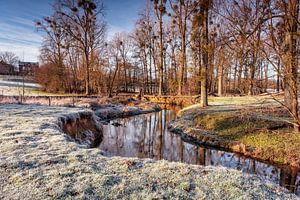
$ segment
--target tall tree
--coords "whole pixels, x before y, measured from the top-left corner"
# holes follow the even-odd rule
[[[295,132],[300,132],[300,118],[299,114],[298,91],[298,49],[297,44],[299,35],[297,35],[299,27],[298,23],[299,17],[299,0],[291,0],[285,1],[280,0],[268,5],[269,9],[269,13],[268,17],[269,21],[268,28],[268,39],[263,42],[269,48],[262,49],[263,55],[266,60],[271,64],[279,76],[280,75],[282,77],[284,85],[284,102],[282,104],[288,111],[293,119],[294,128]],[[278,61],[279,58],[280,64]],[[281,103],[280,101],[277,102]]]
[[[90,88],[90,71],[92,67],[92,56],[96,50],[103,46],[104,42],[104,38],[106,30],[106,24],[102,18],[104,10],[103,4],[94,0],[61,0],[59,6],[56,11],[59,15],[65,32],[68,35],[74,40],[78,42],[78,48],[82,50],[85,66],[85,91],[87,96],[91,93]]]
[[[173,12],[171,15],[175,24],[178,26],[178,30],[180,34],[181,41],[181,45],[180,66],[181,66],[179,75],[178,80],[179,78],[178,85],[178,95],[182,95],[183,88],[183,84],[186,83],[187,75],[187,52],[186,48],[187,44],[187,36],[188,20],[191,16],[194,11],[194,5],[192,0],[169,0],[171,8],[172,8]]]
[[[55,80],[56,85],[54,83],[51,90],[62,91],[67,88],[66,72],[65,71],[64,60],[66,55],[66,51],[65,51],[67,43],[65,35],[62,26],[61,22],[59,21],[57,13],[54,13],[53,16],[44,17],[43,20],[36,22],[37,29],[46,33],[46,36],[43,42],[43,45],[41,49],[41,55],[40,57],[43,62],[49,64],[45,66],[52,66],[52,74],[53,78],[52,81]],[[54,5],[57,6],[59,5]]]
[[[209,20],[209,10],[212,5],[212,0],[208,0],[210,1],[201,1],[200,8],[201,18],[200,18],[202,22],[202,30],[203,28],[202,35],[202,40],[204,45],[203,50],[203,57],[202,55],[203,62],[203,66],[201,69],[201,99],[200,97],[201,102],[200,103],[201,107],[205,107],[208,106],[208,94],[207,81],[208,77],[207,73],[209,66],[209,59],[208,61],[209,53]]]
[[[285,48],[284,61],[285,65],[284,86],[285,95],[284,96],[285,103],[289,108],[293,116],[297,123],[294,124],[294,128],[296,132],[300,132],[300,125],[298,95],[298,56],[297,39],[299,12],[299,0],[288,0],[287,4],[283,3],[283,7],[285,12],[284,18],[285,30]]]
[[[164,82],[163,84],[164,76],[164,40],[163,35],[164,31],[163,26],[163,17],[166,13],[166,4],[167,0],[152,0],[154,7],[154,11],[155,9],[156,16],[159,26],[159,37],[160,59],[158,73],[159,71],[159,79],[158,94],[161,95],[163,94],[164,90]]]

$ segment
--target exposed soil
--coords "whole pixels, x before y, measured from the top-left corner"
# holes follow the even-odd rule
[[[67,118],[58,118],[61,123],[62,128],[63,132],[69,135],[73,138],[76,139],[74,140],[80,144],[88,145],[87,146],[87,147],[92,148],[98,147],[102,141],[103,135],[103,129],[101,125],[97,120],[92,113],[88,112],[80,112],[78,118],[71,117]]]

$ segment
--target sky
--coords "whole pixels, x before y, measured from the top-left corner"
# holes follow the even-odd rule
[[[37,32],[36,30],[34,21],[42,19],[42,17],[50,15],[52,12],[51,8],[54,0],[0,0],[0,51],[8,51],[13,52],[22,60],[30,62],[34,62],[38,61],[39,51],[42,41],[42,33]],[[116,32],[131,31],[133,28],[139,12],[144,7],[145,0],[102,0],[105,7],[105,16],[108,26],[108,38],[112,37]]]

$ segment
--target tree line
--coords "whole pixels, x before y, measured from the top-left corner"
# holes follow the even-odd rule
[[[144,8],[140,10],[134,29],[130,32],[117,33],[111,38],[107,39],[106,34],[105,10],[102,2],[94,0],[58,0],[53,7],[53,15],[40,20],[36,23],[39,30],[43,30],[45,36],[41,52],[41,59],[43,64],[36,77],[46,90],[73,93],[98,94],[111,96],[120,92],[134,92],[141,91],[145,94],[162,95],[200,95],[202,106],[208,106],[207,95],[212,94],[220,96],[229,94],[254,95],[274,91],[284,91],[285,102],[281,104],[287,108],[294,120],[295,130],[299,130],[300,120],[298,112],[298,48],[299,0],[293,0],[150,0],[146,0]]]

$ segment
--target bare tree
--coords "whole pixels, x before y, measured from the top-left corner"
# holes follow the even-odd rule
[[[300,119],[299,114],[298,91],[298,49],[297,44],[298,38],[297,34],[299,27],[298,28],[299,14],[299,1],[297,0],[296,1],[292,0],[284,1],[278,0],[278,1],[268,4],[269,11],[268,14],[268,37],[263,41],[265,48],[261,48],[263,57],[271,64],[277,73],[277,76],[279,76],[283,79],[284,87],[284,103],[277,101],[280,103],[287,109],[291,116],[294,122],[294,128],[295,132],[300,132]]]
[[[167,13],[166,10],[166,4],[167,0],[152,0],[154,7],[154,8],[159,25],[159,34],[160,44],[159,42],[160,50],[160,55],[159,70],[158,68],[159,74],[159,89],[158,94],[161,95],[163,94],[164,86],[163,79],[164,81],[164,49],[163,26],[163,16]]]
[[[183,85],[186,81],[185,82],[187,75],[187,58],[186,54],[187,38],[187,26],[188,20],[191,16],[194,10],[194,5],[192,0],[188,0],[182,1],[183,0],[178,0],[172,1],[174,0],[169,0],[171,8],[172,8],[173,12],[171,15],[175,24],[178,26],[178,30],[180,34],[181,40],[181,52],[180,63],[181,67],[179,75],[178,90],[178,94],[182,96],[182,89]]]
[[[66,77],[64,63],[64,59],[66,55],[65,49],[66,45],[66,38],[62,26],[57,17],[59,17],[55,14],[50,17],[46,17],[41,21],[36,22],[37,29],[40,31],[44,31],[47,35],[44,39],[40,57],[44,63],[51,63],[50,65],[46,65],[47,67],[52,66],[57,69],[53,69],[54,74],[57,78],[56,79],[56,87],[61,89],[66,88]]]
[[[0,52],[0,61],[2,61],[6,63],[11,65],[16,66],[19,60],[18,56],[15,53],[6,51],[4,52]]]
[[[90,71],[92,66],[91,57],[97,49],[103,47],[104,42],[104,38],[106,30],[106,24],[102,18],[104,10],[103,4],[101,2],[97,2],[93,0],[81,0],[77,1],[73,0],[62,0],[59,7],[57,7],[56,11],[59,15],[62,25],[66,34],[72,38],[73,40],[77,41],[77,47],[82,50],[84,56],[85,70],[86,75],[85,80],[85,89],[86,95],[90,95]]]

